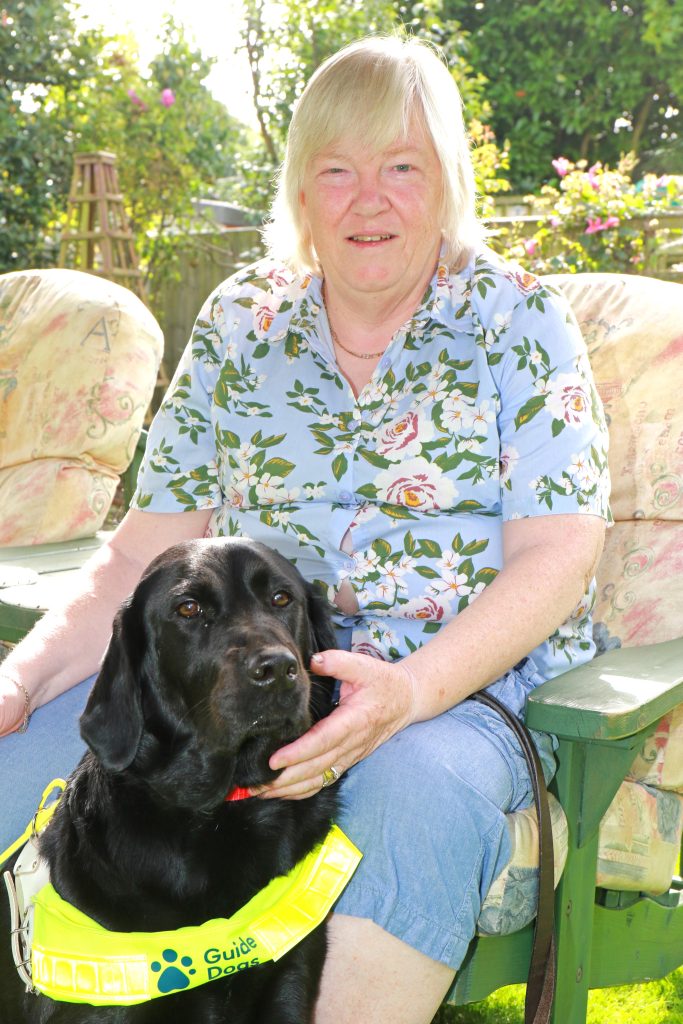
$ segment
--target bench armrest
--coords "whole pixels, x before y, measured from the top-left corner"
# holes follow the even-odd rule
[[[569,671],[544,683],[530,694],[527,701],[526,724],[533,729],[553,733],[564,739],[598,740],[617,740],[633,735],[653,724],[683,701],[683,637],[657,644],[611,650],[597,657],[591,662]]]

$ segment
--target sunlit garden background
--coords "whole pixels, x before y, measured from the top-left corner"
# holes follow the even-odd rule
[[[607,0],[437,0],[279,0],[243,0],[229,35],[216,4],[216,32],[235,41],[236,55],[226,42],[224,61],[240,59],[255,113],[247,125],[214,96],[206,83],[212,64],[195,41],[192,22],[170,14],[159,22],[155,55],[143,64],[134,30],[118,35],[97,25],[93,4],[33,0],[0,0],[0,272],[57,265],[76,154],[103,151],[114,154],[124,203],[144,278],[146,298],[167,335],[167,372],[172,372],[202,299],[215,284],[262,251],[259,228],[270,206],[273,178],[282,156],[293,103],[316,65],[346,42],[374,32],[411,31],[440,45],[462,91],[474,153],[483,216],[488,222],[492,246],[535,272],[620,272],[683,280],[683,2],[643,0],[631,4]],[[683,975],[679,972],[663,983],[591,996],[589,1023],[683,1024]],[[523,1020],[520,990],[498,994],[475,1008],[442,1009],[439,1024],[516,1024]]]

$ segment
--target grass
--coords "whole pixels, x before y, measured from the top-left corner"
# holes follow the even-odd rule
[[[591,991],[589,997],[587,1024],[683,1024],[683,967],[663,979],[646,984]],[[446,1006],[441,1008],[432,1024],[523,1024],[524,986],[511,986],[500,990],[482,1002],[459,1007]]]

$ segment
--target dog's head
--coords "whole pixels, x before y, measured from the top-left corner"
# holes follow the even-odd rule
[[[144,780],[173,805],[206,809],[219,804],[232,785],[257,785],[275,777],[266,762],[274,750],[303,733],[312,722],[330,711],[333,680],[309,677],[306,668],[313,653],[336,645],[325,601],[285,558],[263,545],[244,540],[201,540],[175,545],[151,563],[134,592],[117,613],[108,650],[81,720],[81,734],[99,761],[109,771],[129,773]]]

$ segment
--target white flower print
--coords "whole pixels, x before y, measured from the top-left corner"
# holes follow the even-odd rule
[[[473,588],[469,584],[469,579],[466,573],[457,573],[453,571],[445,571],[440,579],[431,581],[430,590],[436,594],[444,594],[451,598],[459,598],[470,594]]]
[[[500,478],[501,484],[506,484],[511,476],[519,459],[519,453],[516,448],[508,444],[504,444],[501,449],[500,460]]]
[[[579,483],[583,488],[588,489],[592,487],[597,481],[597,476],[596,469],[592,461],[587,457],[585,453],[579,454],[572,454],[570,458],[570,463],[567,469],[568,473],[576,477]]]
[[[495,410],[491,408],[489,400],[485,400],[477,407],[471,408],[468,412],[465,419],[466,425],[472,428],[479,434],[487,435],[490,424],[495,422],[496,416]]]
[[[443,411],[442,416],[445,425],[456,432],[460,431],[466,424],[471,411],[471,405],[459,389],[454,389],[443,402]]]
[[[239,460],[238,467],[233,470],[233,486],[240,490],[245,490],[257,483],[258,479],[258,475],[256,467],[246,460]]]
[[[379,555],[374,552],[368,552],[367,554],[354,556],[354,568],[352,573],[355,579],[361,580],[378,570],[380,563]]]

